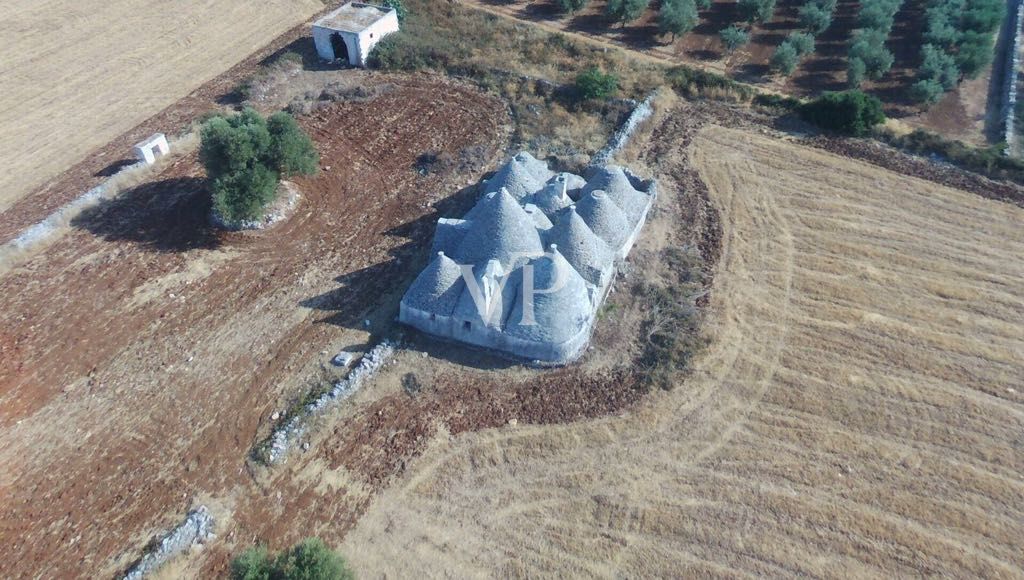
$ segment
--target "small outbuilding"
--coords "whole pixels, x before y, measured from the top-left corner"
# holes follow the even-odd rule
[[[134,156],[141,162],[147,165],[152,165],[158,157],[169,154],[169,146],[164,133],[156,133],[146,139],[136,144],[133,148]]]
[[[313,23],[313,36],[318,55],[323,59],[328,61],[343,60],[354,66],[364,67],[372,48],[385,36],[400,29],[396,9],[355,2],[348,2]]]

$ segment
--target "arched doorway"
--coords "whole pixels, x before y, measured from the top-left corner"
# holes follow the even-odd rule
[[[331,44],[335,59],[340,59],[346,64],[350,64],[350,60],[347,45],[340,33],[335,32],[330,37]]]

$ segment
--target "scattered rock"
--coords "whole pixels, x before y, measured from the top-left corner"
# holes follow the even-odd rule
[[[340,351],[331,361],[333,365],[341,367],[347,367],[351,364],[355,357],[352,353],[345,351]]]
[[[150,552],[144,555],[125,575],[125,580],[138,580],[153,572],[172,557],[214,537],[213,531],[214,525],[213,517],[205,506],[200,506],[188,513],[184,521],[161,539]]]
[[[305,407],[303,411],[275,430],[271,436],[267,459],[268,463],[272,464],[280,462],[292,446],[305,432],[308,418],[320,412],[328,406],[346,399],[354,393],[394,356],[396,345],[387,340],[385,340],[375,346],[362,357],[356,366],[345,379],[335,384],[332,389]]]

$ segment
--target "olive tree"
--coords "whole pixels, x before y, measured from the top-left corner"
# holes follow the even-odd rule
[[[247,108],[240,113],[229,117],[217,116],[208,120],[201,128],[200,158],[209,177],[214,211],[226,221],[240,221],[260,218],[267,205],[273,201],[280,176],[315,173],[318,162],[318,156],[310,139],[287,113],[277,113],[266,119],[253,109]]]

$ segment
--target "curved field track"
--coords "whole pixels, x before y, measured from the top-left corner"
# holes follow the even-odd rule
[[[140,2],[132,0],[5,0],[0,7],[0,150],[4,169],[0,174],[0,212],[39,185],[84,158],[87,154],[189,94],[194,89],[227,69],[324,7],[318,0],[271,0],[260,3],[258,10],[245,0],[166,2]]]
[[[217,518],[239,497],[253,496],[280,505],[250,478],[245,462],[252,445],[265,434],[273,414],[307,391],[339,348],[361,349],[368,336],[363,319],[383,327],[379,304],[404,290],[431,241],[437,203],[494,164],[507,139],[508,116],[501,100],[466,85],[426,75],[390,75],[364,81],[387,85],[373,100],[335,103],[299,120],[317,142],[322,169],[316,176],[294,180],[302,198],[290,220],[260,232],[220,233],[208,226],[209,197],[195,156],[180,158],[155,181],[125,192],[74,220],[73,229],[31,259],[0,277],[0,470],[0,577],[110,577],[140,555],[149,538],[179,522],[190,505],[216,497]],[[349,525],[346,518],[332,516],[342,494],[321,490],[330,501],[314,502],[310,491],[279,522],[287,530],[320,523],[337,534]],[[416,161],[426,150],[463,163],[457,168],[421,174]]]
[[[1024,284],[1024,210],[749,131],[711,127],[702,130],[684,156],[678,131],[661,127],[650,140],[647,162],[671,173],[669,156],[689,157],[721,215],[724,236],[710,307],[710,343],[690,378],[671,392],[656,394],[624,415],[564,425],[508,427],[437,439],[372,506],[341,548],[366,577],[533,575],[541,574],[642,577],[788,575],[895,577],[923,574],[995,577],[1020,576],[1024,561]],[[686,110],[674,112],[668,125],[686,118]]]

